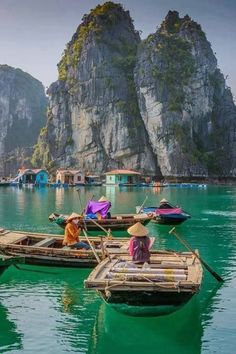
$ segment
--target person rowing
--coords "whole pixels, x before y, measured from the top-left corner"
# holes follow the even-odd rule
[[[67,223],[65,229],[65,233],[63,241],[63,245],[69,247],[73,249],[83,249],[87,250],[91,248],[90,247],[87,243],[79,241],[79,237],[81,232],[81,228],[78,227],[79,220],[83,217],[82,216],[78,214],[73,212],[67,219]]]

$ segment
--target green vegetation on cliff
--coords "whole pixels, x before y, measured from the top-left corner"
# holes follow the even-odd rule
[[[67,80],[69,75],[68,70],[70,66],[76,69],[84,44],[90,33],[93,33],[98,41],[104,26],[106,29],[110,26],[114,25],[119,19],[119,11],[121,8],[121,4],[115,4],[112,2],[107,2],[102,5],[98,5],[96,8],[92,9],[89,15],[84,15],[82,24],[78,28],[76,32],[73,36],[71,41],[67,45],[62,58],[58,65],[59,80],[63,81]]]

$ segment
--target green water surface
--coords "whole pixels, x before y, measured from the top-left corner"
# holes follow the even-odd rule
[[[103,302],[95,292],[83,289],[83,280],[89,275],[90,269],[73,269],[27,266],[21,265],[25,270],[21,270],[11,267],[0,277],[0,353],[45,353],[49,354],[72,353],[115,354],[184,354],[211,353],[234,354],[236,349],[236,283],[235,279],[236,269],[236,187],[215,187],[209,186],[205,188],[163,188],[165,189],[101,187],[81,189],[81,198],[82,206],[93,194],[96,198],[105,195],[112,201],[112,212],[135,212],[135,206],[141,204],[148,195],[147,206],[157,205],[159,200],[164,197],[173,203],[180,206],[191,214],[192,218],[177,228],[180,234],[195,248],[199,249],[202,258],[226,280],[222,286],[205,270],[201,290],[188,304],[173,314],[161,317],[132,317],[116,312]],[[43,188],[21,189],[13,187],[0,187],[0,227],[18,230],[26,230],[38,232],[63,233],[61,229],[48,221],[48,215],[53,211],[68,213],[81,210],[78,195],[75,189],[57,189]],[[172,235],[167,234],[171,227],[152,224],[148,224],[150,234],[156,236],[156,247],[180,250],[185,250]]]

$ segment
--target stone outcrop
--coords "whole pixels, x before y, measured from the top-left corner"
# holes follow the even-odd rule
[[[48,91],[50,101],[47,125],[40,137],[38,146],[34,155],[34,162],[48,162],[50,167],[57,166],[69,167],[75,166],[84,170],[100,173],[113,168],[130,167],[153,174],[158,172],[156,160],[149,143],[144,123],[139,112],[133,74],[136,57],[137,46],[140,42],[139,34],[135,31],[128,11],[124,11],[121,6],[111,3],[97,6],[89,15],[84,16],[82,23],[67,46],[61,61],[58,66],[59,72],[59,80],[50,87]]]
[[[41,131],[33,158],[35,166],[45,165],[52,169],[59,167],[76,167],[86,171],[100,173],[113,168],[133,168],[147,174],[159,176],[204,176],[211,175],[234,176],[236,164],[235,146],[236,140],[236,112],[230,89],[226,87],[224,78],[217,66],[216,59],[201,27],[188,16],[181,19],[176,11],[169,12],[159,29],[145,40],[141,41],[128,12],[120,5],[109,2],[92,9],[90,14],[84,16],[81,24],[67,45],[58,67],[59,79],[48,89],[49,103],[47,124]]]
[[[230,175],[235,174],[234,169],[236,165],[235,155],[236,141],[235,136],[236,112],[230,89],[226,87],[224,78],[217,66],[217,62],[210,44],[200,26],[188,16],[180,18],[178,12],[170,11],[156,33],[151,35],[140,45],[137,57],[137,64],[135,70],[135,81],[138,94],[140,111],[151,142],[152,148],[157,158],[163,176],[196,176],[217,175]]]
[[[23,164],[30,166],[30,160],[33,150],[33,146],[37,141],[40,130],[46,121],[46,111],[47,101],[43,86],[40,82],[28,74],[19,69],[15,69],[6,65],[0,65],[0,152],[0,176],[5,176],[14,175],[19,167]]]

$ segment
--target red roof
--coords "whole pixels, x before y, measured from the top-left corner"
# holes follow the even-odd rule
[[[104,174],[109,175],[140,175],[142,174],[138,172],[133,170],[117,169],[119,170],[113,170],[106,173]]]

